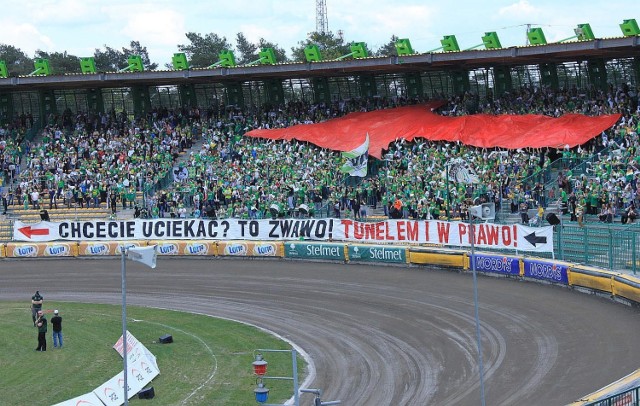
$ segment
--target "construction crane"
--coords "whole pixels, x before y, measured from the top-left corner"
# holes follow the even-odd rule
[[[321,33],[325,33],[329,32],[328,25],[327,8],[326,4],[326,0],[316,0],[316,32]]]

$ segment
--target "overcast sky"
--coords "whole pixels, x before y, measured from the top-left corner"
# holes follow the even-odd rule
[[[67,52],[80,57],[93,55],[95,49],[106,45],[119,49],[135,39],[148,48],[151,60],[163,66],[169,62],[178,45],[187,43],[184,33],[192,31],[204,34],[212,32],[225,37],[234,46],[236,33],[243,32],[250,41],[257,42],[261,37],[284,48],[290,57],[290,50],[316,28],[316,0],[234,0],[228,1],[206,0],[20,0],[2,0],[0,43],[14,45],[32,57],[36,50]],[[636,0],[506,0],[443,0],[437,1],[415,0],[394,1],[370,0],[326,0],[329,30],[335,33],[342,29],[345,41],[366,42],[370,49],[376,49],[388,42],[392,35],[409,38],[416,52],[425,52],[439,46],[443,35],[455,34],[462,49],[480,44],[483,32],[496,31],[504,47],[525,45],[526,24],[542,27],[549,43],[573,36],[573,28],[580,23],[590,23],[596,38],[622,36],[619,25],[624,19],[640,18],[640,3]]]

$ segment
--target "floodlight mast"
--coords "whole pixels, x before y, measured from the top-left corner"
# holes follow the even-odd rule
[[[329,32],[328,25],[327,8],[326,4],[326,0],[316,0],[316,32],[320,33],[325,34]]]

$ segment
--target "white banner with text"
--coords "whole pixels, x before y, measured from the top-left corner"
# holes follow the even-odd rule
[[[327,219],[278,219],[250,220],[236,219],[214,220],[192,219],[161,219],[112,221],[108,220],[25,223],[14,221],[14,240],[32,242],[100,240],[104,241],[140,240],[296,240],[340,241],[374,243],[430,244],[455,247],[470,247],[472,239],[477,247],[539,252],[553,252],[553,226],[532,228],[519,224],[476,223],[472,227],[469,223],[432,220],[388,220],[376,222],[359,222],[348,219]]]

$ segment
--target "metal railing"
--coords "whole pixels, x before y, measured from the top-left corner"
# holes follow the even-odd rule
[[[581,406],[620,406],[625,405],[634,406],[640,404],[640,387],[636,387],[625,391],[615,395],[613,395],[604,399],[588,403],[581,404]]]
[[[43,126],[42,125],[42,119],[38,118],[27,132],[25,135],[23,142],[26,141],[33,141],[38,135]]]
[[[159,191],[167,189],[171,185],[173,184],[173,175],[170,169],[161,179],[156,182],[152,184],[145,184],[142,189],[144,198],[146,204],[147,199],[155,194]]]
[[[635,274],[640,266],[637,252],[640,248],[640,227],[634,226],[606,225],[597,225],[580,227],[573,224],[556,225],[554,244],[555,246],[556,257],[561,260],[597,267],[614,271],[619,270],[630,271]]]
[[[557,181],[551,176],[561,170],[570,170],[574,176],[577,174],[586,174],[588,168],[600,159],[599,156],[608,155],[613,149],[612,144],[587,157],[559,158],[552,162],[543,170],[536,174],[524,178],[519,182],[524,185],[533,185],[539,182],[544,184],[545,188],[545,199],[549,199],[548,193],[552,188],[557,187],[555,183]],[[614,141],[619,144],[622,140],[619,138]]]

